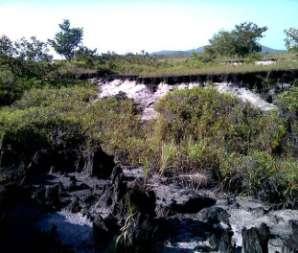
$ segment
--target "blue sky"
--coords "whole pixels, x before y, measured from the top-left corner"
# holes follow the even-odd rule
[[[230,30],[236,24],[246,21],[252,21],[261,26],[266,26],[270,29],[266,33],[266,37],[262,39],[261,43],[267,46],[279,49],[284,48],[284,29],[291,27],[298,27],[298,0],[252,0],[248,1],[238,0],[150,0],[139,1],[133,0],[41,0],[0,0],[0,34],[5,34],[14,39],[34,35],[43,40],[53,37],[57,29],[57,25],[65,18],[69,18],[72,24],[84,28],[84,45],[94,48],[98,48],[100,52],[113,51],[121,53],[145,50],[150,52],[164,49],[181,50],[196,48],[207,44],[212,35],[221,29]]]

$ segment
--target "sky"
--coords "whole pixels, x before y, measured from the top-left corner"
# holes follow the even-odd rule
[[[161,50],[184,50],[196,48],[206,45],[211,37],[220,30],[231,30],[235,25],[248,20],[262,26],[267,26],[268,30],[265,37],[260,41],[263,45],[278,49],[284,49],[284,30],[290,27],[298,27],[298,0],[161,0],[82,0],[0,0],[0,35],[4,34],[14,40],[24,37],[36,36],[39,40],[46,40],[53,37],[58,30],[58,25],[64,19],[69,19],[72,26],[84,28],[84,45],[93,48],[98,48],[99,52],[113,51],[118,53],[137,52],[144,50],[148,52],[153,52]]]

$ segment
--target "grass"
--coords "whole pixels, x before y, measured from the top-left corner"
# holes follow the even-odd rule
[[[99,145],[107,152],[114,155],[117,160],[124,164],[144,166],[147,175],[152,171],[162,173],[171,172],[179,174],[198,174],[229,191],[253,195],[267,201],[289,203],[295,202],[298,195],[298,183],[297,144],[294,140],[298,135],[297,105],[298,97],[297,86],[279,95],[276,100],[280,110],[264,113],[246,104],[227,94],[221,94],[212,88],[196,88],[188,90],[177,90],[170,93],[159,101],[156,107],[160,117],[143,125],[140,113],[132,100],[124,98],[113,98],[97,99],[97,87],[81,82],[71,83],[71,78],[61,85],[58,81],[61,73],[69,73],[86,67],[84,62],[72,62],[68,63],[58,62],[53,70],[41,74],[42,70],[36,66],[38,74],[32,74],[27,78],[25,74],[17,74],[6,68],[0,71],[0,94],[5,98],[7,92],[11,92],[10,101],[0,108],[0,138],[1,148],[13,151],[13,160],[20,163],[24,160],[29,164],[35,151],[46,146],[56,150],[53,140],[58,132],[62,131],[65,144],[63,151],[77,147],[76,143],[83,141],[91,145]],[[239,73],[253,71],[281,69],[287,70],[297,68],[294,55],[280,55],[277,64],[272,66],[256,66],[248,62],[238,67],[222,64],[219,60],[212,63],[203,63],[201,59],[194,57],[186,59],[163,59],[140,57],[116,57],[105,62],[92,62],[87,64],[92,70],[109,66],[116,73],[125,73],[128,69],[132,74],[151,75],[214,73]],[[19,92],[19,85],[27,86]],[[15,90],[9,88],[16,84]],[[0,159],[0,166],[4,165]]]
[[[219,59],[215,59],[211,62],[205,62],[198,56],[186,58],[159,58],[148,60],[145,59],[137,63],[126,61],[123,58],[120,62],[116,60],[111,64],[115,66],[115,71],[120,74],[133,75],[139,75],[143,77],[154,77],[173,76],[188,75],[211,74],[243,73],[263,71],[289,70],[298,69],[298,56],[295,54],[279,54],[277,55],[267,55],[263,56],[264,59],[271,58],[276,59],[276,63],[271,65],[262,66],[253,64],[256,59],[245,59],[242,65],[235,66],[231,64],[225,63],[228,59],[221,58]]]

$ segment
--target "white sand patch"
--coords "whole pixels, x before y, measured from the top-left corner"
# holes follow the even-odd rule
[[[269,103],[263,99],[257,94],[253,92],[246,88],[242,88],[232,85],[228,83],[223,82],[221,83],[215,83],[215,85],[216,89],[220,92],[226,92],[231,94],[239,98],[241,101],[250,103],[252,105],[257,108],[261,109],[263,111],[268,111],[276,109],[276,106],[270,103]]]
[[[142,120],[150,120],[156,118],[158,114],[157,113],[154,108],[154,106],[159,99],[164,96],[169,92],[175,89],[190,89],[196,87],[203,86],[199,83],[183,83],[176,85],[171,85],[164,83],[160,83],[157,87],[155,92],[149,89],[145,84],[137,83],[136,81],[122,80],[117,79],[110,82],[105,82],[99,81],[98,84],[100,91],[99,98],[114,96],[120,93],[125,93],[128,98],[132,99],[139,105],[143,112],[142,115]],[[277,107],[272,104],[268,103],[257,94],[245,88],[241,88],[231,84],[222,82],[224,83],[215,83],[214,86],[219,92],[226,92],[231,94],[239,98],[242,102],[247,102],[260,109],[264,111],[274,110]]]
[[[276,61],[272,60],[265,60],[261,61],[257,61],[256,60],[255,65],[264,66],[276,64]]]

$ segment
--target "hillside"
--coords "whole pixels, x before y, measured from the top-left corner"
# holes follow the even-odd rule
[[[163,50],[155,52],[154,52],[150,55],[156,56],[174,58],[184,57],[188,57],[192,56],[193,53],[200,53],[204,52],[204,50],[205,46],[203,46],[198,48],[182,51],[184,50],[179,51],[171,50]],[[262,45],[262,53],[266,54],[271,53],[273,54],[285,52],[285,50],[274,49],[269,47],[265,46]]]

